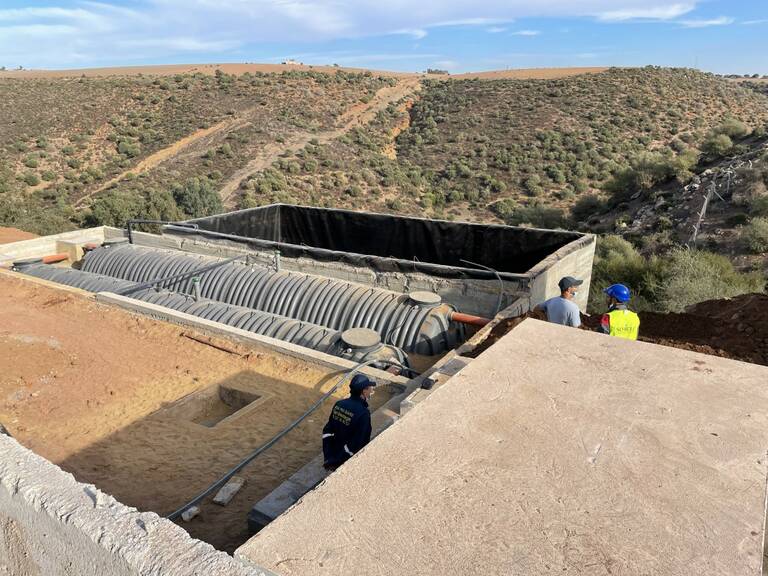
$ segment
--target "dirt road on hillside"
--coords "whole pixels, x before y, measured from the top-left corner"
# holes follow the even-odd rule
[[[137,165],[114,177],[82,197],[74,204],[75,208],[82,208],[91,199],[124,179],[130,174],[137,175],[150,170],[167,161],[175,158],[181,154],[197,148],[202,144],[206,146],[209,141],[219,133],[236,130],[249,123],[249,113],[254,109],[249,109],[239,116],[234,118],[229,118],[204,129],[200,129],[174,142],[168,147],[161,149],[140,161]]]
[[[228,178],[220,190],[220,196],[226,208],[233,208],[237,192],[243,180],[254,174],[267,168],[283,154],[288,151],[295,152],[301,149],[314,139],[323,144],[344,135],[353,128],[367,124],[375,117],[377,113],[385,109],[389,104],[397,101],[419,90],[421,85],[419,78],[408,78],[399,81],[397,85],[383,88],[377,92],[370,102],[356,104],[346,111],[339,119],[336,128],[320,132],[297,132],[286,138],[284,142],[267,144],[251,161]]]

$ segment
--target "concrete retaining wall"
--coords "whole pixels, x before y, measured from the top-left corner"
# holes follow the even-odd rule
[[[143,513],[122,504],[93,486],[77,482],[72,475],[23,447],[10,437],[0,434],[0,574],[32,576],[132,576],[268,576],[274,573],[235,559],[203,542],[191,538],[183,529],[153,513]]]
[[[531,308],[551,297],[559,295],[558,281],[565,276],[572,276],[584,280],[575,301],[582,311],[586,311],[589,293],[596,242],[594,236],[586,236],[562,248],[545,259],[530,271],[532,278],[530,286],[530,294]]]
[[[0,246],[0,266],[8,266],[15,260],[32,257],[38,257],[61,252],[68,252],[69,246],[63,247],[61,243],[68,245],[72,243],[103,242],[105,238],[105,227],[97,227],[95,228],[83,229],[16,242]]]

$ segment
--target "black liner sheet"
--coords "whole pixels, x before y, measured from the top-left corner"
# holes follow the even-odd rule
[[[491,268],[504,275],[523,274],[561,247],[583,236],[579,233],[440,221],[372,213],[277,204],[192,220],[202,230],[196,231],[173,228],[174,233],[197,233],[214,232],[213,236],[221,236],[258,247],[274,247],[289,257],[308,257],[323,261],[341,261],[354,265],[364,265],[380,271],[420,271],[441,276],[486,278],[494,276],[460,261],[466,260]]]

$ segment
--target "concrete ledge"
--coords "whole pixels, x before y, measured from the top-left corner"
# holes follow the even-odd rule
[[[270,576],[274,573],[243,561],[237,560],[205,543],[191,538],[183,529],[153,513],[143,513],[122,504],[93,486],[77,482],[73,476],[18,444],[14,439],[0,434],[0,572],[29,576],[102,576],[108,574],[112,576]]]
[[[15,260],[46,255],[56,253],[59,242],[81,243],[92,242],[103,243],[105,232],[103,226],[94,228],[83,229],[6,244],[0,246],[0,266],[8,266]]]

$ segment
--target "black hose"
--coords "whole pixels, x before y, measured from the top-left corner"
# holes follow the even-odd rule
[[[500,312],[502,304],[502,299],[504,291],[503,282],[499,273],[495,269],[476,263],[462,259],[460,259],[460,263],[461,262],[475,266],[489,271],[495,274],[496,277],[499,282],[499,291],[497,304],[495,313],[494,314],[494,318]]]
[[[156,279],[135,285],[136,286],[119,291],[116,294],[126,296],[138,292],[162,283],[178,280],[204,273],[243,258],[247,258],[247,255],[240,255],[191,270],[177,274]]]
[[[358,364],[349,371],[344,373],[334,386],[328,391],[297,419],[267,442],[252,452],[233,468],[191,500],[167,516],[167,519],[172,520],[179,518],[184,511],[198,503],[227,482],[236,474],[261,454],[270,448],[315,411],[337,390],[348,377],[352,377],[364,367],[373,363],[382,362],[381,360],[372,359]]]

